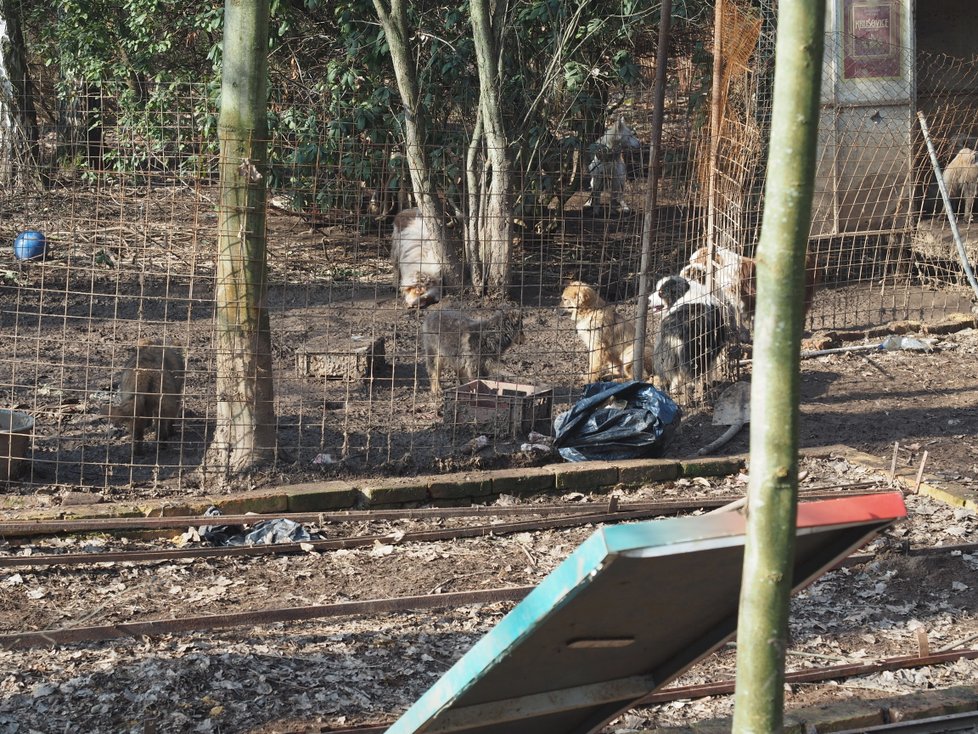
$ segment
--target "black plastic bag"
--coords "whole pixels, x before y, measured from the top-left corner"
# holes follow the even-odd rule
[[[258,521],[249,531],[242,525],[218,525],[200,526],[197,530],[199,537],[203,540],[217,546],[234,546],[302,542],[319,539],[318,535],[313,536],[300,524],[285,518]],[[218,517],[223,513],[217,508],[212,506],[204,514],[209,517]]]
[[[607,460],[661,457],[672,439],[680,423],[682,411],[669,396],[649,383],[631,381],[623,383],[593,383],[585,387],[582,398],[568,411],[557,416],[554,422],[555,436],[554,445],[566,461]]]

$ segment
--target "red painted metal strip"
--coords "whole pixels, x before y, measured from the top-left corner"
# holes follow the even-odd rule
[[[906,517],[907,511],[901,492],[888,492],[809,502],[802,502],[798,504],[797,528],[807,528],[878,521],[887,522]]]

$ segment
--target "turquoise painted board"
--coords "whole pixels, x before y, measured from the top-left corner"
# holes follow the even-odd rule
[[[388,730],[388,734],[431,732],[463,732],[475,734],[590,733],[647,694],[661,687],[735,634],[746,518],[733,512],[691,518],[667,519],[598,529],[454,665]],[[804,586],[906,512],[899,492],[800,504],[798,512],[794,588]]]

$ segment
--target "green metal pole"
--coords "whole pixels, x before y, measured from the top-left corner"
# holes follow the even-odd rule
[[[782,731],[784,671],[789,599],[792,580],[797,501],[800,345],[803,319],[802,301],[806,248],[810,230],[824,37],[825,0],[783,0],[779,1],[772,125],[762,228],[757,253],[757,301],[753,363],[747,535],[739,613],[737,670],[733,732],[769,734]]]

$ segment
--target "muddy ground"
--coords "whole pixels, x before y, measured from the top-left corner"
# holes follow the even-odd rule
[[[187,191],[154,189],[125,196],[13,201],[7,214],[10,230],[40,225],[55,243],[49,262],[24,264],[4,259],[0,273],[0,404],[34,414],[38,422],[30,473],[5,488],[4,501],[50,505],[80,491],[104,500],[214,492],[196,474],[214,419],[212,295],[215,220],[207,202],[187,207]],[[281,731],[283,720],[343,725],[387,720],[408,705],[510,607],[496,604],[452,610],[227,630],[0,655],[0,731]],[[385,233],[347,223],[312,228],[293,216],[273,215],[271,307],[280,449],[276,467],[252,479],[256,485],[325,478],[510,466],[549,460],[520,453],[521,437],[496,439],[475,458],[459,453],[474,431],[445,424],[442,403],[432,397],[417,352],[418,315],[400,307],[390,288]],[[380,545],[372,549],[255,560],[190,561],[148,565],[117,564],[96,569],[28,569],[0,575],[0,623],[4,632],[535,583],[591,532],[583,529],[441,543]],[[802,445],[847,444],[888,461],[898,440],[900,464],[918,466],[925,450],[936,481],[968,487],[978,479],[978,389],[975,366],[978,331],[968,329],[937,337],[933,350],[832,354],[802,362]],[[794,601],[791,664],[801,667],[914,653],[921,625],[938,644],[950,644],[977,632],[973,553],[907,559],[886,550],[907,538],[917,546],[974,542],[975,513],[910,496],[911,520],[877,543],[874,562],[833,572]],[[635,297],[627,277],[637,262],[635,222],[601,217],[566,221],[556,233],[521,241],[518,270],[527,339],[501,359],[495,376],[553,388],[553,414],[569,407],[579,393],[586,356],[569,320],[555,310],[561,282],[578,277],[598,283],[613,301]],[[810,335],[829,329],[863,329],[903,318],[934,323],[971,307],[969,292],[956,285],[933,286],[912,269],[900,280],[873,264],[870,250],[831,259],[807,327]],[[111,395],[131,346],[140,335],[163,340],[188,352],[188,377],[179,440],[134,457],[126,438],[110,432],[98,411]],[[791,707],[843,696],[864,698],[974,681],[975,663],[964,662],[840,683],[793,686],[787,697]],[[349,343],[353,337],[384,338],[389,373],[372,381],[327,381],[297,369],[297,353],[312,345]],[[610,731],[692,721],[730,711],[730,700],[723,697],[627,714]],[[689,407],[669,456],[687,456],[722,432],[706,403]],[[687,480],[625,493],[623,500],[743,489],[742,477],[698,484]],[[840,460],[807,465],[810,483],[866,480],[867,472]],[[732,673],[733,653],[728,648],[682,677],[680,684],[724,679]],[[677,218],[656,259],[657,275],[675,270],[686,226]],[[63,541],[65,549],[106,546],[105,537]],[[725,450],[747,450],[745,430]],[[571,495],[569,502],[606,500]]]

